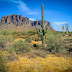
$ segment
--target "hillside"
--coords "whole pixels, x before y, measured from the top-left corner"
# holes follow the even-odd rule
[[[15,14],[11,15],[7,15],[3,17],[3,15],[1,20],[0,18],[0,30],[5,29],[9,29],[11,31],[23,31],[25,28],[25,22],[27,24],[26,27],[27,25],[27,30],[41,28],[42,26],[42,20],[34,21],[28,20],[30,19],[26,17],[22,17],[22,15],[18,15]],[[50,22],[46,21],[44,21],[45,25],[45,29],[46,29],[53,31],[54,30],[51,26]]]

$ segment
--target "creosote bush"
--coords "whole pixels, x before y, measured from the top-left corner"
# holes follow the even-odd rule
[[[9,30],[5,29],[3,30],[2,31],[1,29],[0,34],[5,35],[11,35],[12,34]]]
[[[27,37],[25,41],[29,43],[31,43],[31,38],[29,36],[28,39]]]
[[[16,42],[15,42],[12,47],[9,51],[13,51],[12,52],[14,51],[18,54],[20,54],[28,52],[32,49],[31,48],[28,43],[25,42],[21,40],[20,40]]]

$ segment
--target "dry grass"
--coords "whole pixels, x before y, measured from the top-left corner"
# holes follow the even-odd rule
[[[8,68],[8,72],[65,72],[65,70],[66,70],[72,66],[72,58],[64,57],[57,57],[53,55],[49,55],[45,58],[38,57],[33,59],[28,59],[24,57],[18,57],[20,58],[16,61],[11,62],[7,63]],[[68,70],[68,72],[72,72],[70,71]]]
[[[3,52],[2,50],[2,52],[5,56],[10,58],[11,60],[12,55],[13,55],[14,55],[13,58],[15,60],[11,61],[7,61],[8,72],[72,72],[72,68],[71,70],[72,66],[72,58],[64,56],[58,55],[59,54],[55,55],[52,55],[52,54],[45,57],[46,58],[41,57],[42,53],[44,57],[45,53],[43,52],[39,53],[40,51],[38,53],[35,51],[36,52],[32,51],[34,52],[30,54],[32,55],[28,55],[34,58],[27,58],[27,54],[26,56],[19,56],[21,55],[17,56],[17,58],[15,61],[16,54],[14,54],[10,55],[12,54],[10,54],[6,51]],[[8,45],[11,44],[13,44],[19,40],[25,41],[25,39],[21,38],[17,38],[17,40],[16,38],[14,42],[9,42],[8,40]],[[35,41],[31,40],[33,41],[29,44],[33,44],[31,45],[36,44],[39,43],[37,44],[42,44],[42,41]],[[38,56],[36,55],[40,55],[40,57]]]
[[[21,38],[17,38],[17,40],[16,38],[14,42],[8,42],[8,44],[6,45],[13,44],[18,41],[20,40],[25,41],[25,39]],[[29,44],[33,44],[31,45],[36,44],[39,43],[37,44],[42,44],[42,41],[35,41],[31,40],[33,41]]]

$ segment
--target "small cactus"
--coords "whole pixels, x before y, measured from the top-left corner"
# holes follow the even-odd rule
[[[27,31],[26,29],[27,25],[26,27],[27,23],[27,20],[25,18],[25,32],[27,35]]]
[[[64,26],[62,26],[63,34],[64,36]]]
[[[65,24],[66,32],[67,36],[68,34],[68,30],[69,32],[68,28],[68,24]]]

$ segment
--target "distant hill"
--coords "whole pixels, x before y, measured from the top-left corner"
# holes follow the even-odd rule
[[[43,27],[42,26],[42,20],[34,21],[28,20],[30,19],[26,17],[22,17],[22,15],[18,15],[15,14],[11,15],[7,15],[3,17],[3,15],[1,20],[0,18],[0,30],[4,29],[8,29],[12,31],[23,31],[25,28],[25,21],[27,25],[26,24],[27,28],[27,30],[39,28]],[[47,29],[52,31],[55,30],[51,27],[50,22],[46,21],[44,21],[45,25],[45,29]]]

